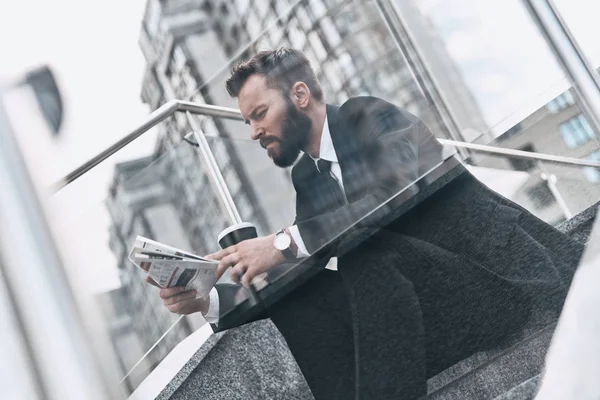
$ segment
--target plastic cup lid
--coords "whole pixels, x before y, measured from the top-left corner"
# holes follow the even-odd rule
[[[255,227],[252,223],[246,222],[242,222],[240,223],[234,224],[226,228],[222,231],[219,233],[217,241],[219,241],[225,236],[234,231],[239,229],[251,227]]]

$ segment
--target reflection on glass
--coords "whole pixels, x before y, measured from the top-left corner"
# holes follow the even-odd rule
[[[447,1],[425,0],[397,1],[398,5],[407,9],[416,7],[419,13],[426,17],[430,24],[429,28],[437,33],[441,45],[449,55],[456,69],[452,74],[452,64],[434,62],[432,55],[436,54],[427,43],[428,38],[414,29],[415,40],[441,89],[446,95],[451,108],[457,103],[462,104],[464,100],[446,89],[453,75],[457,74],[462,77],[489,127],[491,138],[498,136],[562,91],[565,85],[560,83],[565,75],[560,68],[542,36],[520,0],[510,0],[499,2],[482,2],[474,0],[453,0]],[[408,18],[409,29],[415,24]]]
[[[526,208],[535,215],[552,225],[556,225],[594,205],[600,198],[600,189],[589,176],[596,168],[584,168],[524,159],[516,159],[480,154],[474,154],[469,162],[471,165],[480,167],[482,171],[490,167],[497,171],[494,180],[507,190],[501,194]],[[497,137],[493,144],[505,148],[580,158],[591,158],[600,148],[600,143],[579,108],[574,102],[571,89],[567,89]],[[489,173],[482,172],[482,177],[491,177]]]
[[[228,76],[228,65],[265,47],[299,45],[310,59],[330,103],[339,104],[362,93],[378,96],[420,117],[437,137],[447,137],[447,128],[423,97],[413,75],[424,71],[411,71],[370,2],[332,1],[317,1],[293,3],[231,2],[205,11],[215,20],[215,29],[182,37],[166,49],[165,31],[146,26],[145,53],[149,64],[142,89],[142,99],[154,109],[172,97],[236,108],[236,101],[225,94],[223,82]],[[107,201],[99,206],[110,213],[109,246],[118,266],[120,287],[99,297],[110,323],[117,358],[124,375],[158,341],[157,345],[124,383],[131,392],[180,340],[204,322],[198,315],[184,318],[160,341],[178,318],[167,311],[153,287],[148,286],[126,256],[135,236],[140,235],[202,255],[218,250],[216,236],[227,224],[195,148],[180,139],[191,131],[185,115],[179,114],[160,125],[160,137],[152,155],[116,165]],[[512,33],[495,41],[486,34],[479,36],[476,29],[487,29],[478,16],[487,18],[504,9],[483,10],[476,2],[456,1],[449,7],[432,1],[404,2],[406,13],[414,16],[409,27],[422,49],[424,56],[460,123],[464,140],[485,142],[494,137],[499,146],[579,157],[598,157],[598,142],[588,131],[568,91],[531,113],[531,109],[509,129],[499,122],[520,109],[520,105],[560,76],[552,71],[533,86],[520,85],[536,74],[540,63],[521,71],[527,60],[543,53],[542,63],[555,65],[529,24],[522,29],[533,52],[521,54],[513,44],[521,42],[523,36]],[[290,225],[294,217],[294,191],[288,171],[276,169],[258,144],[249,140],[248,128],[239,121],[194,116],[206,136],[243,220],[255,223],[261,236]],[[515,159],[473,155],[467,162],[479,179],[553,225],[592,205],[598,199],[597,176],[588,170]],[[287,265],[267,278],[271,285],[261,287],[263,302],[274,303],[278,291],[312,266],[293,274]],[[233,285],[232,302],[221,310],[222,315],[238,312],[247,299],[245,290]],[[420,168],[417,174],[395,192],[412,187],[427,189],[429,182],[415,186],[415,180],[439,165],[443,156]],[[143,25],[154,25],[156,7],[150,7]],[[350,225],[383,206],[387,198],[353,220]],[[170,19],[170,29],[184,28],[186,20]],[[153,54],[162,54],[168,61],[162,70]],[[474,12],[476,17],[455,14]],[[447,20],[443,11],[453,9]],[[323,243],[317,243],[312,250],[323,248]],[[220,284],[231,282],[226,275]],[[461,40],[468,37],[482,41]]]
[[[600,67],[600,50],[597,39],[600,35],[600,28],[598,25],[597,17],[600,13],[600,5],[598,2],[582,0],[554,0],[553,2],[561,16],[567,25],[569,30],[573,35],[579,46],[592,67],[598,71]]]
[[[582,145],[591,140],[595,139],[596,137],[586,118],[581,114],[576,115],[560,125],[560,131],[564,141],[569,148],[575,148]]]
[[[122,377],[136,366],[123,383],[131,392],[175,346],[203,323],[200,317],[186,317],[179,321],[177,315],[171,313],[164,307],[156,289],[145,282],[143,273],[128,260],[128,253],[138,235],[144,236],[160,242],[202,254],[214,248],[214,239],[203,234],[211,227],[220,228],[224,223],[216,208],[208,215],[215,217],[203,226],[198,214],[204,207],[212,205],[211,191],[207,183],[198,172],[198,162],[194,150],[187,143],[167,150],[159,148],[155,155],[116,164],[108,198],[103,205],[108,210],[111,220],[109,246],[115,257],[121,283],[120,287],[98,296],[110,325],[110,333],[117,358],[122,369]],[[158,342],[146,358],[141,357]],[[163,339],[158,341],[171,327],[177,323]]]
[[[584,167],[584,172],[589,182],[596,183],[600,182],[600,168],[592,167],[586,167],[585,169]],[[600,151],[596,151],[592,153],[586,158],[593,160],[600,161]]]

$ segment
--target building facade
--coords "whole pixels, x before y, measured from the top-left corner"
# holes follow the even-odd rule
[[[505,157],[479,156],[474,158],[476,165],[527,172],[529,177],[523,186],[515,193],[514,200],[547,222],[555,225],[597,203],[600,198],[600,169],[592,167],[582,167]],[[585,159],[600,160],[600,138],[588,122],[577,105],[571,88],[552,100],[497,138],[494,144],[500,147]]]
[[[172,157],[168,155],[157,157],[153,156],[117,164],[106,205],[112,223],[109,229],[109,246],[115,257],[122,287],[99,296],[101,307],[109,324],[110,335],[122,376],[133,370],[124,383],[125,387],[130,393],[177,344],[205,322],[200,316],[187,316],[180,320],[164,307],[156,289],[145,282],[144,274],[128,260],[128,253],[138,235],[147,237],[182,248],[191,249],[192,245],[183,227],[183,214],[177,211],[174,192],[176,185],[172,168]],[[156,347],[144,358],[144,354],[157,343]],[[166,331],[170,332],[159,341]]]
[[[283,46],[287,46],[302,50],[310,60],[324,89],[327,102],[340,104],[350,97],[360,95],[374,95],[387,100],[421,117],[438,137],[449,137],[447,130],[435,109],[428,104],[414,76],[426,76],[423,70],[411,70],[381,17],[374,1],[336,0],[268,1],[226,0],[205,2],[204,9],[215,21],[213,28],[222,41],[225,52],[230,59],[245,58],[260,50]],[[435,84],[447,102],[452,103],[452,113],[465,141],[484,140],[488,130],[477,104],[432,25],[419,11],[412,1],[396,1],[397,5],[405,21],[412,40],[418,44],[432,79],[437,78]]]

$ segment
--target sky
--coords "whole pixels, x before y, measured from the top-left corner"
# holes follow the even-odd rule
[[[7,82],[33,67],[48,63],[56,74],[65,101],[66,113],[61,135],[57,140],[33,135],[19,138],[33,172],[42,184],[52,183],[122,137],[146,118],[149,110],[139,99],[145,61],[137,44],[145,0],[91,2],[70,0],[36,1],[5,2],[0,3],[0,82]],[[424,15],[429,16],[447,44],[449,51],[476,97],[489,124],[494,127],[505,125],[508,116],[521,117],[537,108],[566,87],[562,74],[519,0],[417,0]],[[90,291],[103,291],[118,286],[119,282],[113,266],[115,261],[107,247],[109,222],[103,203],[115,162],[150,154],[156,135],[150,132],[64,190],[48,198],[49,213],[58,236],[62,239],[66,263],[79,279],[86,280]],[[600,64],[599,28],[600,2],[585,0],[555,0],[588,57],[596,66]]]
[[[0,66],[0,81],[9,82],[29,69],[45,64],[50,65],[58,80],[65,106],[65,114],[60,136],[55,141],[32,134],[20,138],[23,150],[37,179],[44,185],[51,184],[124,136],[147,117],[149,110],[139,99],[145,61],[137,43],[146,0],[106,0],[99,2],[65,0],[0,2],[0,52],[2,59]],[[57,236],[65,242],[62,248],[66,264],[73,272],[74,280],[86,279],[86,290],[97,292],[118,286],[119,282],[114,268],[115,260],[107,246],[109,221],[103,204],[116,161],[129,159],[150,154],[156,137],[148,133],[56,195],[48,198],[49,213]]]

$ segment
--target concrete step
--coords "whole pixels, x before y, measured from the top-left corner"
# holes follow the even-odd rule
[[[526,339],[516,341],[514,345],[506,350],[500,349],[494,351],[478,353],[460,362],[429,380],[427,399],[446,400],[462,399],[527,400],[533,398],[542,373],[545,357],[555,326],[555,319],[551,316],[538,316],[539,320],[527,329],[525,333]],[[581,243],[586,243],[597,214],[599,202],[557,227],[559,229]]]
[[[437,390],[430,393],[425,399],[430,400],[463,400],[467,399],[488,400],[493,400],[503,395],[541,373],[543,368],[545,356],[555,327],[551,326],[544,329],[502,352]]]
[[[535,398],[542,375],[540,374],[522,383],[514,388],[503,394],[493,400],[532,400]]]
[[[221,399],[271,398],[297,400],[309,400],[313,397],[283,338],[271,321],[265,320],[246,325],[214,336],[202,346],[157,398],[161,400],[179,399],[183,400],[200,398]],[[554,329],[555,318],[540,319],[529,327],[521,338],[515,338],[515,345],[508,348],[475,354],[428,380],[429,394],[425,399],[434,400],[528,400],[533,398],[541,375],[545,357]],[[563,224],[558,228],[580,242],[586,242],[597,211],[597,204]]]

